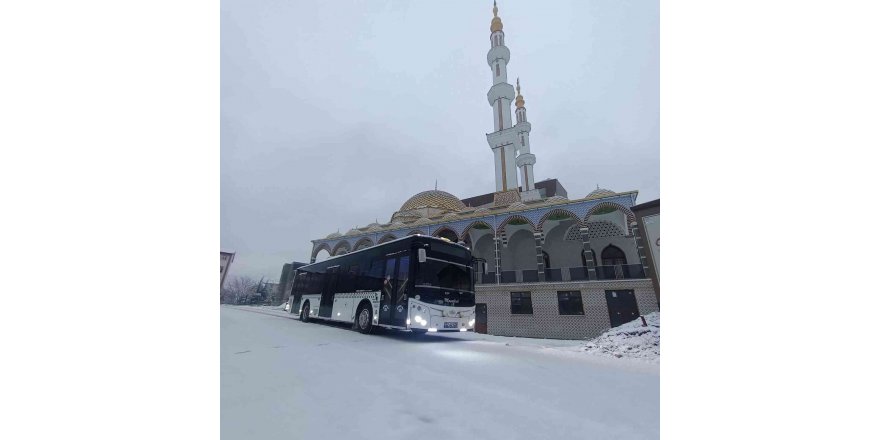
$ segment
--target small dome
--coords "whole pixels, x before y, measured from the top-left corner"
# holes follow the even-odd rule
[[[549,203],[558,203],[568,201],[568,199],[567,198],[562,196],[557,195],[548,198],[545,200]]]
[[[597,198],[611,196],[616,195],[616,193],[610,190],[602,188],[599,188],[597,185],[597,188],[591,192],[585,197],[588,198]]]
[[[408,211],[426,207],[435,208],[451,211],[459,211],[465,208],[465,205],[455,196],[447,192],[438,190],[430,190],[416,194],[406,201],[401,207],[399,211]]]
[[[519,209],[526,208],[526,205],[520,201],[518,201],[508,206],[508,209]]]
[[[342,236],[341,234],[337,232],[333,232],[326,237],[326,239],[333,239],[338,238]]]
[[[448,213],[443,216],[442,215],[442,219],[454,219],[458,217],[458,213],[457,215],[455,212],[452,212]]]
[[[351,236],[361,234],[362,232],[356,229],[351,229],[345,234],[343,235],[347,236]]]

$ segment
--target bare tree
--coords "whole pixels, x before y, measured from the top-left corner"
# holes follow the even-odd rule
[[[221,294],[221,302],[235,304],[249,304],[259,300],[260,296],[257,292],[257,282],[250,278],[245,276],[239,276],[227,282]]]

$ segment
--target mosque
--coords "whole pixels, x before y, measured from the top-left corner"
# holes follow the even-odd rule
[[[510,57],[496,3],[490,26],[490,48],[486,57],[493,80],[486,97],[493,113],[494,131],[485,136],[495,164],[495,192],[462,199],[447,192],[434,189],[413,195],[384,223],[376,223],[312,240],[311,263],[321,255],[336,256],[413,234],[431,235],[463,243],[481,260],[476,274],[477,330],[497,335],[557,338],[580,338],[596,336],[607,329],[659,309],[659,298],[647,274],[648,266],[633,209],[638,191],[617,192],[597,187],[583,198],[571,200],[562,184],[556,179],[535,181],[536,154],[532,153],[529,138],[531,128],[518,78],[516,88],[509,84],[507,67]]]

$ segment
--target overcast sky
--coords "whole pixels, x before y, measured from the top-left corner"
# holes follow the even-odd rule
[[[414,193],[433,188],[436,178],[439,188],[464,198],[494,191],[494,164],[485,134],[493,130],[492,111],[486,97],[492,74],[485,57],[490,45],[491,0],[372,1],[221,0],[221,249],[237,252],[230,274],[278,280],[284,262],[309,260],[312,239],[378,221],[383,224]],[[507,70],[510,84],[519,76],[532,129],[530,137],[536,181],[558,177],[571,199],[583,197],[598,185],[615,191],[639,190],[638,203],[659,198],[659,5],[657,0],[605,0],[549,1],[501,0],[498,7],[511,57]]]

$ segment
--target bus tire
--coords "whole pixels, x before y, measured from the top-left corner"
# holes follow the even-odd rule
[[[306,323],[309,321],[310,305],[308,301],[303,305],[300,316],[300,321]]]
[[[373,317],[372,314],[372,308],[366,303],[362,303],[358,309],[358,312],[356,316],[356,329],[362,333],[370,333],[373,327],[372,322]]]

